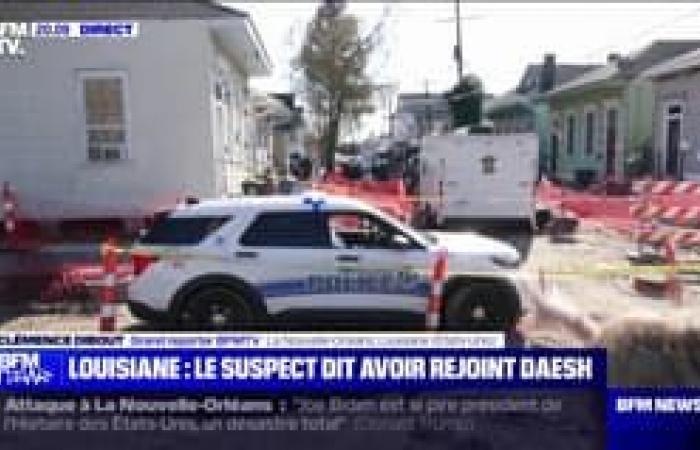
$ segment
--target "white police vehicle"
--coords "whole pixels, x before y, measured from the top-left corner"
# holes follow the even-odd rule
[[[206,329],[268,326],[272,321],[300,313],[321,313],[325,319],[361,321],[365,319],[405,323],[406,319],[423,317],[430,288],[430,271],[437,251],[444,248],[448,254],[448,277],[444,292],[443,328],[480,330],[509,329],[524,311],[518,290],[510,275],[521,260],[517,250],[506,244],[469,233],[422,234],[361,201],[312,192],[298,195],[209,200],[178,208],[155,224],[134,247],[133,258],[136,276],[129,288],[129,305],[133,315],[147,321],[170,319],[183,325]]]

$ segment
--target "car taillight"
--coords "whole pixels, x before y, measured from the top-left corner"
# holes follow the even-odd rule
[[[134,273],[135,276],[142,274],[150,265],[158,261],[159,257],[151,254],[143,253],[135,253],[131,256]]]

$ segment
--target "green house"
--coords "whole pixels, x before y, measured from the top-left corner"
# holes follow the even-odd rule
[[[651,173],[653,166],[653,141],[654,87],[652,82],[640,74],[650,67],[700,46],[700,41],[657,41],[639,51],[626,57],[615,54],[609,55],[607,65],[588,71],[568,82],[554,88],[543,96],[549,109],[548,144],[542,157],[546,172],[553,178],[579,185],[586,185],[592,182],[604,180],[622,181],[630,177],[639,176]]]
[[[540,166],[542,170],[546,170],[546,156],[549,152],[549,108],[547,102],[543,100],[542,95],[558,86],[563,84],[588,71],[601,66],[580,64],[564,64],[556,63],[554,54],[546,54],[542,64],[528,64],[516,88],[510,92],[487,100],[484,105],[484,115],[493,125],[494,131],[498,133],[531,132],[537,133],[539,138]]]

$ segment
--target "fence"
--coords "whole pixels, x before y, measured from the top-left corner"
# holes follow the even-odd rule
[[[415,211],[414,199],[407,195],[403,180],[374,181],[370,180],[350,180],[335,174],[331,174],[322,181],[314,184],[313,189],[336,195],[348,196],[362,200],[391,215],[403,221],[408,222],[413,218]]]

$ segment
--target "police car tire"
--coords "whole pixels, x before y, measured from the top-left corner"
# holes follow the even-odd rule
[[[247,329],[255,323],[256,314],[255,309],[242,293],[228,286],[206,286],[195,291],[185,300],[177,318],[180,325],[188,328],[205,329]]]
[[[510,291],[496,283],[476,283],[458,288],[449,297],[446,302],[444,323],[446,329],[454,331],[509,331],[513,326],[518,314],[514,310]]]

